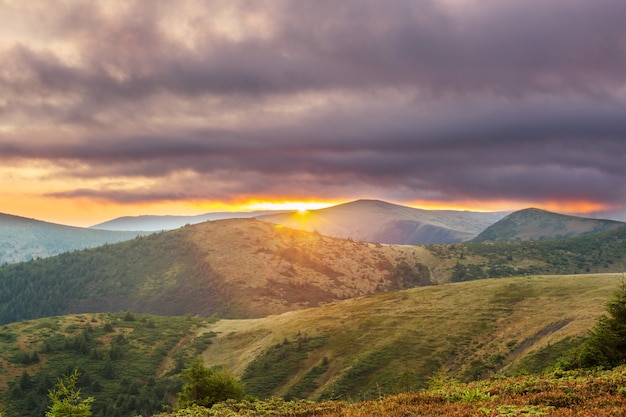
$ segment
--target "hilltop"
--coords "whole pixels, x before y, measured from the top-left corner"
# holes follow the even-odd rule
[[[618,221],[586,218],[560,214],[534,208],[529,208],[512,213],[488,227],[475,238],[473,242],[498,241],[518,241],[554,239],[571,237],[597,233],[615,229],[626,224]]]
[[[466,211],[436,210],[425,210],[408,207],[377,200],[358,200],[353,202],[342,204],[324,209],[260,216],[259,219],[305,231],[316,231],[325,235],[356,240],[389,244],[407,244],[414,245],[440,243],[455,243],[470,240],[494,222],[504,217],[506,213],[486,213]]]
[[[467,382],[494,374],[503,375],[540,371],[552,365],[557,357],[576,344],[604,311],[605,303],[620,283],[623,274],[594,275],[523,277],[485,280],[378,293],[317,307],[256,319],[236,320],[183,317],[163,317],[126,313],[100,313],[47,318],[10,324],[0,328],[1,402],[13,410],[8,416],[29,414],[35,409],[45,409],[46,392],[63,372],[78,367],[83,375],[80,387],[84,396],[95,396],[98,412],[104,410],[103,415],[150,415],[172,399],[178,388],[176,375],[195,355],[200,355],[207,366],[225,366],[245,382],[249,394],[265,398],[276,395],[292,398],[353,400],[379,398],[383,395],[422,389],[437,374]]]
[[[328,237],[314,233],[299,231],[252,219],[231,219],[192,225],[172,231],[153,234],[121,243],[16,265],[8,265],[0,269],[0,323],[70,313],[130,310],[149,313],[174,315],[195,314],[206,316],[217,314],[222,317],[258,317],[312,306],[380,291],[430,284],[428,267],[406,257],[430,258],[429,252],[422,248],[398,250],[391,247]]]
[[[37,258],[43,258],[66,252],[99,246],[109,243],[115,243],[131,239],[139,235],[146,234],[145,232],[119,232],[100,230],[95,230],[50,223],[32,219],[0,213],[0,264],[22,262]]]

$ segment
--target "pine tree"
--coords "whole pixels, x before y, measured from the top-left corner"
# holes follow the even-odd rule
[[[49,392],[49,398],[51,402],[48,413],[46,411],[46,417],[91,417],[91,404],[94,400],[93,396],[82,400],[80,393],[80,389],[77,389],[76,386],[79,375],[78,371],[74,370],[72,374],[64,377],[63,379],[59,379],[55,390]]]
[[[607,314],[602,315],[596,323],[588,338],[578,352],[575,360],[577,367],[593,367],[597,366],[608,367],[614,367],[622,364],[626,362],[626,282],[623,281],[611,300],[606,305]]]

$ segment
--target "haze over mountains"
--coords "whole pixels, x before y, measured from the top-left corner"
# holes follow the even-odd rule
[[[197,216],[142,216],[117,218],[91,227],[108,230],[170,230],[189,224],[195,224],[203,221],[233,218],[248,218],[252,217],[301,230],[314,231],[330,236],[372,242],[396,244],[454,243],[469,240],[495,222],[505,216],[509,212],[483,212],[418,209],[377,200],[359,200],[327,208],[303,212],[295,211],[208,213]]]
[[[315,231],[326,235],[357,240],[391,244],[409,244],[413,245],[439,243],[454,243],[470,240],[487,227],[508,214],[503,212],[486,213],[482,212],[417,209],[377,200],[359,200],[323,209],[307,211],[306,213],[294,212],[262,216],[258,219],[302,230]]]
[[[40,257],[47,257],[70,251],[94,247],[109,243],[115,243],[133,238],[146,233],[139,232],[96,230],[60,225],[17,216],[0,213],[0,264],[21,262]]]
[[[161,216],[153,215],[127,216],[114,219],[91,226],[92,229],[122,231],[155,231],[172,230],[190,224],[195,224],[208,221],[220,220],[234,218],[252,218],[277,212],[271,211],[255,211],[253,212],[214,212],[193,216],[183,216],[165,215]]]

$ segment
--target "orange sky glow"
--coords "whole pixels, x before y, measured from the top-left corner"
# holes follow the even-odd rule
[[[194,201],[157,202],[136,204],[118,204],[90,199],[64,199],[47,197],[35,194],[5,193],[0,196],[0,212],[62,224],[81,227],[86,227],[115,218],[125,216],[152,215],[196,215],[212,212],[239,212],[274,210],[296,210],[305,211],[325,208],[352,201],[357,198],[352,198],[327,200],[276,198],[240,200],[230,203],[226,202]],[[512,211],[529,207],[534,207],[557,212],[581,215],[588,214],[608,209],[604,204],[585,201],[548,201],[544,202],[532,201],[467,201],[454,202],[420,201],[388,201],[398,204],[420,209],[435,210]],[[369,198],[363,195],[359,198]]]

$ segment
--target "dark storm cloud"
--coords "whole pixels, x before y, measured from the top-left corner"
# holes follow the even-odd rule
[[[19,91],[36,85],[41,93],[94,92],[99,99],[133,100],[167,91],[177,94],[284,94],[313,89],[359,89],[412,86],[434,94],[463,93],[480,91],[512,95],[526,95],[533,92],[568,92],[604,94],[623,85],[623,74],[626,69],[623,17],[626,13],[626,3],[618,0],[540,2],[536,1],[480,2],[465,13],[452,11],[436,1],[395,0],[382,2],[347,1],[343,2],[275,2],[279,7],[270,7],[267,2],[229,2],[240,14],[271,10],[272,36],[231,40],[210,29],[211,9],[224,7],[224,2],[202,2],[197,4],[198,16],[186,16],[185,24],[195,25],[188,36],[192,46],[167,34],[167,25],[178,23],[167,19],[171,9],[163,2],[138,2],[122,15],[108,16],[94,4],[63,8],[50,30],[50,35],[75,43],[79,49],[81,63],[77,66],[64,62],[52,52],[39,52],[21,43],[5,51],[3,62],[28,74],[23,83],[9,83]]]
[[[189,1],[177,3],[154,1],[124,2],[119,10],[106,10],[101,3],[83,2],[64,3],[43,16],[33,38],[23,36],[0,46],[1,125],[29,128],[0,131],[0,159],[45,159],[59,163],[57,175],[87,178],[142,177],[155,181],[152,190],[141,187],[120,190],[112,186],[55,193],[58,197],[96,197],[123,202],[209,198],[223,200],[245,195],[306,191],[319,196],[375,192],[414,201],[436,195],[436,199],[592,200],[615,206],[626,206],[626,78],[626,2],[619,0],[529,0],[457,2],[396,0],[388,1]]]

